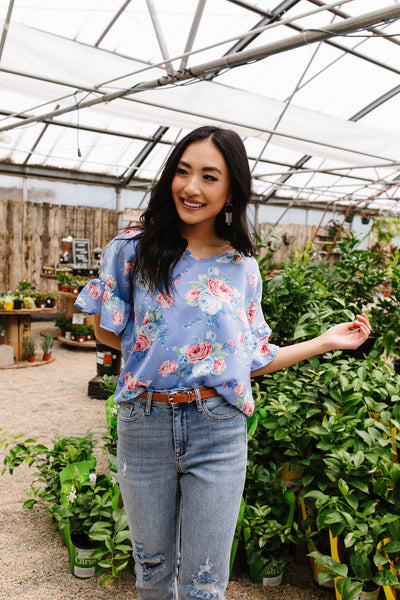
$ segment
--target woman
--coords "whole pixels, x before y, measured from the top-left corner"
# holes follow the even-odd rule
[[[112,241],[105,249],[100,277],[86,286],[76,303],[79,308],[95,315],[95,336],[101,343],[122,350],[125,363],[116,390],[115,401],[119,403],[118,438],[118,470],[120,486],[128,518],[135,558],[139,600],[164,600],[197,598],[223,600],[229,576],[229,556],[244,484],[246,464],[246,417],[254,413],[250,377],[272,372],[326,351],[358,347],[371,333],[366,315],[357,316],[357,321],[336,325],[317,338],[280,349],[269,343],[270,330],[264,319],[260,306],[262,283],[246,218],[246,208],[251,194],[251,177],[243,143],[235,132],[215,127],[200,127],[182,139],[170,155],[137,230],[129,230]]]

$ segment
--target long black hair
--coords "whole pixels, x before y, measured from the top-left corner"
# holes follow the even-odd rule
[[[171,288],[170,272],[187,247],[187,242],[180,233],[182,222],[176,210],[171,191],[171,185],[183,152],[192,143],[210,139],[224,157],[229,172],[231,201],[233,208],[233,218],[230,227],[225,222],[224,209],[216,216],[216,234],[231,244],[233,248],[245,256],[252,256],[255,250],[254,243],[249,231],[246,210],[251,192],[251,176],[246,152],[240,136],[234,131],[213,126],[203,126],[194,130],[181,139],[167,159],[160,178],[153,188],[148,206],[140,220],[142,230],[139,236],[133,277],[139,274],[149,288],[162,292],[169,292]]]

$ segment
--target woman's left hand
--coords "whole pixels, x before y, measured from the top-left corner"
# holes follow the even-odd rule
[[[354,349],[359,347],[367,339],[371,332],[371,329],[368,317],[364,314],[362,315],[357,315],[356,321],[338,324],[328,329],[321,337],[324,338],[324,342],[334,350],[347,349]]]

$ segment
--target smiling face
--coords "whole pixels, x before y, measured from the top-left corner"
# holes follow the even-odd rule
[[[183,228],[196,227],[209,228],[214,232],[216,218],[230,198],[230,178],[228,168],[222,154],[210,139],[206,139],[191,144],[185,149],[178,164],[171,186],[172,197],[179,216],[184,225]]]

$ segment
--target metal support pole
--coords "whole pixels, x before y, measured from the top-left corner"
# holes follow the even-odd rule
[[[172,63],[170,62],[170,58],[166,42],[164,38],[158,16],[153,3],[153,0],[146,0],[151,19],[152,19],[153,25],[162,55],[165,61],[165,67],[168,75],[173,76],[174,70]]]

